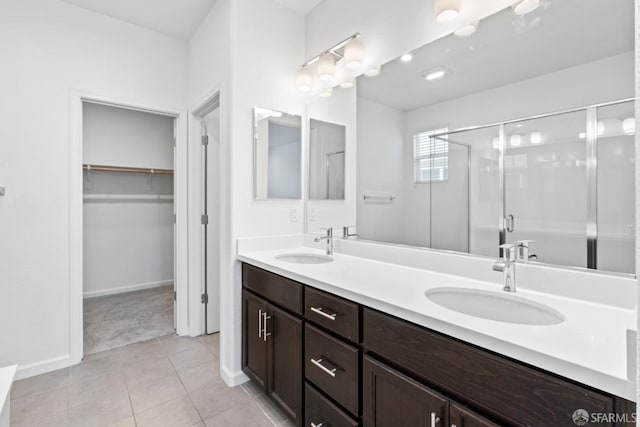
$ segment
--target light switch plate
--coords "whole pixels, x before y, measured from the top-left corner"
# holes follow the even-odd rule
[[[293,224],[294,223],[298,222],[298,208],[296,207],[291,207],[290,212],[290,220]]]

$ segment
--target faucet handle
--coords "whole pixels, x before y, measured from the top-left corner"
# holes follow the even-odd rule
[[[506,261],[510,261],[512,262],[516,260],[517,245],[513,244],[505,243],[506,244],[501,244],[499,247],[503,250],[502,254],[502,258]]]
[[[357,227],[355,226],[343,226],[343,239],[349,239],[349,237],[359,237],[359,234],[355,233],[351,233],[351,229]]]
[[[535,240],[521,240],[517,241],[517,246],[520,247],[528,248],[529,244],[535,242]]]
[[[536,242],[533,240],[521,240],[517,242],[517,257],[518,261],[525,263],[534,257],[537,258],[537,256],[529,254],[529,243]]]
[[[333,234],[333,227],[321,227],[321,230],[324,230],[326,235],[326,236],[331,237]]]

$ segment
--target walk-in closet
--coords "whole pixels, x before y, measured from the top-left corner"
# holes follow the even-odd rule
[[[83,234],[84,354],[86,355],[174,333],[175,327],[174,284],[175,259],[174,254],[174,117],[107,105],[83,102]]]

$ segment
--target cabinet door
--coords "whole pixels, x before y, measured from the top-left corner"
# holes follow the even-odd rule
[[[303,392],[302,361],[303,321],[273,306],[270,306],[266,327],[267,339],[269,343],[269,372],[268,393],[282,408],[297,425],[302,425],[302,396]]]
[[[494,423],[470,410],[454,402],[450,402],[450,421],[449,423],[451,427],[499,427],[499,425]]]
[[[443,396],[419,383],[365,355],[363,366],[363,419],[365,427],[442,427],[446,426],[448,411],[448,401]]]
[[[264,321],[268,308],[268,304],[264,300],[243,289],[243,343],[242,366],[243,371],[257,384],[265,391],[267,387],[268,359],[268,343],[264,335]]]

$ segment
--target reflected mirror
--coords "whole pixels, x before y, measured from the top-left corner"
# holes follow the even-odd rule
[[[254,174],[255,180],[254,184],[255,198],[259,200],[270,199],[301,199],[301,136],[301,117],[277,111],[256,107],[254,107]]]
[[[310,186],[309,198],[316,200],[345,200],[345,156],[346,126],[319,120],[311,118],[310,123],[310,162],[309,166]]]
[[[519,17],[510,7],[482,20],[472,36],[448,35],[382,66],[379,77],[358,77],[357,227],[362,239],[498,257],[500,244],[530,241],[530,261],[624,273],[635,273],[634,230],[635,117],[634,104],[634,1],[622,0],[613,4],[599,0],[545,0],[535,11]]]

